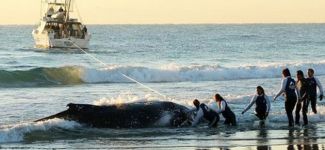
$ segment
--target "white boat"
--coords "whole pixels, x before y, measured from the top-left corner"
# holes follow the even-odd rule
[[[91,36],[88,32],[86,26],[82,24],[82,22],[78,20],[78,18],[73,16],[73,4],[72,0],[42,0],[41,19],[39,25],[34,29],[32,33],[35,43],[35,47],[40,48],[79,48],[88,49]]]

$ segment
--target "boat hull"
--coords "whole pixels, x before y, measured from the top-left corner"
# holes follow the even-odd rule
[[[43,33],[35,33],[35,31],[32,32],[35,43],[35,47],[38,48],[68,48],[79,49],[77,48],[88,49],[89,47],[90,35],[88,34],[82,39],[71,37],[67,38],[63,38],[57,39],[50,35],[51,34]]]

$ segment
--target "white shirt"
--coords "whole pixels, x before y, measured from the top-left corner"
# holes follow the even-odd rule
[[[256,101],[258,96],[260,96],[256,94],[255,96],[254,94],[254,98],[253,96],[248,106],[244,109],[243,113],[244,113],[251,108]],[[266,112],[269,112],[271,107],[270,101],[267,95],[264,94],[264,97],[266,101],[266,107],[267,105]]]
[[[198,108],[200,109],[196,111],[196,115],[194,119],[193,118],[192,126],[196,126],[200,121],[203,117],[204,115],[203,111],[201,107]]]
[[[218,106],[214,108],[216,109],[211,109],[213,110],[218,113],[218,114],[223,112],[224,110],[225,112],[226,107],[226,103],[224,100],[220,102],[220,105],[216,104]]]

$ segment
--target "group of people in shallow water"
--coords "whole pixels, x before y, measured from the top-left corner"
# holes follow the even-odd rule
[[[308,76],[306,79],[302,70],[297,70],[297,82],[292,78],[289,69],[285,68],[282,72],[283,78],[281,84],[281,88],[272,101],[275,101],[280,95],[284,95],[285,99],[285,110],[287,115],[289,127],[296,125],[300,125],[300,113],[302,110],[303,120],[303,126],[308,125],[308,120],[307,116],[309,103],[311,103],[311,106],[313,113],[317,113],[316,105],[317,97],[317,87],[319,88],[320,96],[319,95],[320,102],[323,98],[323,90],[322,86],[320,82],[314,75],[314,70],[310,68],[308,71]],[[229,125],[236,126],[236,117],[235,113],[231,110],[228,104],[224,98],[219,94],[215,94],[214,99],[216,102],[218,108],[210,107],[196,99],[193,102],[195,109],[196,114],[192,122],[192,126],[196,126],[203,118],[209,122],[209,127],[216,127],[220,119],[218,114],[222,114],[225,120],[223,124]],[[271,105],[270,101],[268,97],[265,93],[263,87],[257,85],[256,94],[252,98],[250,102],[242,112],[243,115],[246,112],[255,104],[255,114],[264,124],[264,120],[268,117],[270,111]],[[295,120],[294,122],[293,111],[295,108]]]

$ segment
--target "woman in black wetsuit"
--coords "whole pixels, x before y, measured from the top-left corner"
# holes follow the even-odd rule
[[[257,86],[257,92],[251,100],[249,105],[243,110],[242,114],[243,114],[248,110],[255,104],[256,105],[255,110],[255,115],[261,120],[265,120],[267,117],[269,113],[270,107],[271,107],[269,99],[267,95],[266,96],[264,90],[261,86]]]
[[[277,95],[274,97],[273,101],[275,101],[279,95],[284,94],[285,96],[285,108],[288,120],[288,124],[290,127],[294,126],[293,111],[297,102],[297,95],[300,100],[300,96],[298,88],[297,90],[296,82],[295,80],[291,78],[291,76],[290,72],[288,68],[284,68],[282,72],[283,77],[281,85],[281,88]]]
[[[217,113],[221,113],[225,119],[224,125],[225,124],[235,126],[237,125],[236,120],[235,114],[232,112],[228,105],[228,104],[220,94],[216,94],[215,97],[214,97],[217,103],[219,108],[217,112]]]
[[[307,100],[307,96],[308,82],[304,75],[303,71],[299,70],[297,72],[297,87],[300,93],[302,98],[297,102],[296,109],[296,118],[295,123],[296,125],[300,125],[300,112],[302,107],[302,113],[303,117],[304,125],[307,125],[308,124],[308,120],[307,116],[309,101]]]

